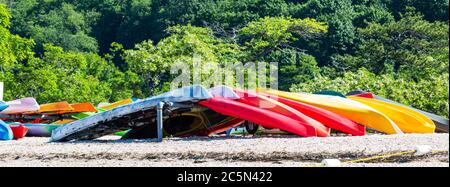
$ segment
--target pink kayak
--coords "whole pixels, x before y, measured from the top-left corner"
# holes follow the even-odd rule
[[[22,113],[36,111],[40,109],[39,105],[35,99],[30,97],[26,98],[10,101],[5,103],[10,106],[4,110],[0,112],[0,114],[18,114]]]

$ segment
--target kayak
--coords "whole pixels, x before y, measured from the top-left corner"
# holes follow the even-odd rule
[[[61,126],[62,125],[48,124],[40,124],[24,123],[23,125],[28,128],[28,132],[26,136],[31,137],[50,137],[52,132],[52,131]]]
[[[431,119],[420,113],[405,107],[386,102],[379,100],[361,97],[354,96],[350,96],[347,98],[364,104],[376,109],[387,116],[398,125],[401,130],[406,133],[434,133],[436,127]]]
[[[401,106],[405,107],[420,113],[426,116],[433,121],[436,127],[436,131],[439,132],[443,132],[448,133],[449,131],[449,119],[447,118],[442,117],[435,114],[424,111],[416,108],[399,103],[373,94],[369,92],[359,91],[355,91],[347,94],[348,95],[371,98],[383,101]]]
[[[0,112],[0,114],[18,114],[26,112],[30,112],[37,111],[41,108],[34,98],[28,97],[29,98],[25,98],[11,101],[6,102],[6,103],[9,107],[4,110]]]
[[[49,113],[53,114],[60,113],[65,113],[70,112],[74,110],[75,109],[71,107],[69,103],[64,101],[64,102],[51,103],[45,104],[40,105],[40,109],[36,112],[30,112],[26,114],[38,114]]]
[[[209,108],[221,114],[253,122],[264,127],[273,129],[275,128],[305,137],[313,137],[317,136],[316,129],[310,125],[302,124],[298,121],[286,116],[279,113],[274,112],[270,110],[266,110],[261,108],[252,106],[238,101],[238,100],[229,99],[221,97],[214,97],[207,100],[201,101],[198,103],[201,105]]]
[[[171,135],[177,137],[200,136],[207,136],[223,132],[229,129],[240,125],[244,123],[244,120],[222,115],[211,110],[206,110],[198,112],[194,110],[193,112],[188,112],[181,115],[177,117],[172,117],[164,121],[164,130],[166,135],[169,136]],[[189,125],[189,121],[194,122]]]
[[[176,115],[172,116],[164,121],[163,126],[163,135],[166,136],[178,137],[201,136],[208,136],[219,133],[223,132],[229,129],[240,125],[244,123],[244,120],[228,116],[222,115],[213,111],[209,109],[195,107],[190,110],[186,112],[182,112]],[[154,124],[144,126],[137,128],[132,129],[127,132],[123,135],[122,139],[135,139],[156,138],[156,123],[152,123]]]
[[[293,100],[280,97],[274,97],[276,96],[260,93],[263,95],[273,98],[279,102],[291,107],[316,120],[320,122],[324,125],[333,129],[355,136],[361,136],[365,135],[366,130],[364,126],[354,122],[342,116],[324,109],[307,104],[299,102]]]
[[[293,93],[274,90],[262,89],[258,89],[259,92],[270,94],[277,96],[305,103],[327,110],[345,117],[353,121],[368,127],[384,133],[391,134],[402,133],[399,127],[390,119],[387,116],[373,108],[358,102],[348,99],[336,96],[321,95],[317,95],[304,93]]]
[[[133,102],[133,100],[131,99],[126,99],[124,100],[118,101],[114,103],[103,106],[99,106],[99,108],[106,110],[110,110],[117,107],[128,104]]]
[[[74,112],[78,113],[81,112],[96,112],[94,113],[98,112],[98,111],[95,106],[91,103],[77,103],[75,104],[71,104],[71,107],[74,108]]]
[[[59,120],[52,123],[53,124],[57,125],[61,125],[73,122],[74,121],[76,121],[76,119],[61,119],[63,120]]]
[[[1,119],[0,122],[0,141],[3,140],[12,140],[14,137],[13,132],[9,125],[4,122]]]
[[[309,117],[297,110],[277,101],[272,99],[252,92],[235,89],[235,93],[241,98],[238,101],[252,106],[272,111],[283,115],[291,118],[298,121],[301,125],[307,125],[311,126],[315,128],[317,132],[317,136],[322,137],[327,137],[330,133],[330,129],[319,122]]]
[[[28,132],[28,128],[26,127],[22,124],[17,124],[19,125],[10,125],[11,131],[12,129],[14,139],[20,139],[26,136],[27,132]]]
[[[222,115],[207,108],[196,105],[191,108],[176,112],[172,112],[171,117],[163,121],[163,130],[164,136],[184,137],[191,136],[208,136],[226,131],[229,129],[243,124],[245,120],[240,119],[228,116]],[[156,134],[155,122],[152,124],[132,129],[124,133],[123,131],[115,133],[117,135],[123,134],[122,139],[132,139],[155,138]],[[213,96],[221,96],[229,98],[238,99],[239,97],[231,88],[224,86],[218,86],[206,90]],[[156,97],[164,97],[168,98],[172,97],[174,92],[169,92]]]
[[[8,108],[8,105],[5,103],[1,101],[0,102],[0,111],[2,111]]]
[[[70,108],[71,106],[72,110],[63,110],[57,111],[54,113],[59,114],[78,113],[85,112],[98,112],[98,111],[94,106],[93,104],[89,103],[78,103],[74,104],[70,104]]]
[[[164,103],[165,110],[170,110],[170,113],[164,114],[164,118],[169,118],[184,111],[189,111],[196,106],[199,101],[211,98],[211,94],[204,88],[200,86],[190,86],[174,90],[163,94],[120,106],[116,108],[87,117],[61,126],[52,132],[51,141],[58,142],[76,140],[88,140],[115,133],[121,131],[131,129],[135,129],[147,126],[153,127],[156,129],[155,123],[157,110],[156,109],[159,103]]]
[[[75,118],[76,119],[81,119],[94,115],[98,113],[108,111],[100,108],[96,108],[97,112],[83,112],[72,114],[71,113],[71,117]]]
[[[356,96],[361,97],[374,99],[375,97],[375,95],[373,93],[360,91],[353,91],[355,92],[350,92],[347,94],[345,95],[348,96]]]
[[[344,98],[346,98],[346,96],[339,92],[331,90],[321,90],[323,91],[315,92],[312,94],[323,95],[327,95],[336,96]]]

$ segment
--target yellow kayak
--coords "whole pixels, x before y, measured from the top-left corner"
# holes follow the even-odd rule
[[[362,103],[371,107],[379,111],[387,116],[398,125],[401,130],[406,133],[434,133],[436,127],[431,119],[420,113],[405,107],[386,102],[379,100],[354,96],[349,96],[348,98],[355,101]]]
[[[131,99],[124,99],[126,100],[122,100],[108,105],[99,107],[100,108],[106,110],[110,110],[117,107],[127,104],[131,103],[134,101]]]
[[[73,122],[73,121],[77,121],[74,119],[62,119],[64,120],[59,120],[52,123],[52,124],[57,125],[62,125]]]
[[[303,93],[296,93],[286,92],[275,90],[263,89],[259,88],[257,92],[261,92],[305,103],[321,108],[325,109],[345,117],[358,123],[373,129],[389,134],[397,134],[402,132],[398,126],[392,120],[382,113],[371,107],[355,101],[341,97],[324,95],[319,95]]]

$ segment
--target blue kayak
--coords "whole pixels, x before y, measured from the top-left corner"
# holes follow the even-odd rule
[[[0,121],[0,141],[5,140],[12,140],[14,138],[12,130],[9,125],[8,125],[1,120]]]
[[[8,105],[4,102],[0,101],[0,111],[2,111],[6,109],[7,107],[8,109]]]

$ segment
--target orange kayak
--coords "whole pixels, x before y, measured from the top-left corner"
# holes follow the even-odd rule
[[[68,102],[64,101],[63,102],[59,102],[53,103],[44,104],[40,105],[40,109],[36,112],[31,112],[26,114],[32,114],[51,113],[67,113],[73,111],[74,109]]]
[[[69,105],[73,108],[73,110],[67,111],[58,111],[55,113],[60,114],[73,113],[90,112],[98,112],[98,111],[93,104],[89,103],[75,103],[77,104],[73,104]]]

